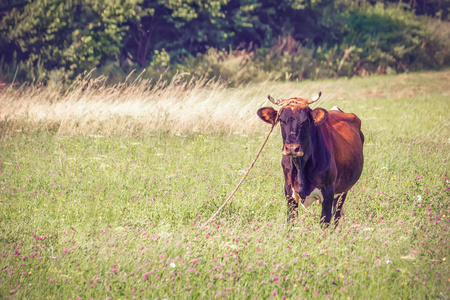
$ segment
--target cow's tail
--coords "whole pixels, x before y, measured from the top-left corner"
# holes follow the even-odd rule
[[[338,106],[334,106],[329,110],[337,110],[338,111],[343,112]]]

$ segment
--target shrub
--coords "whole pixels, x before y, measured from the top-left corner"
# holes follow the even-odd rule
[[[427,55],[429,36],[425,22],[410,11],[405,10],[401,5],[386,5],[378,3],[373,6],[366,4],[348,12],[343,27],[343,41],[337,48],[343,60],[337,59],[334,67],[338,75],[364,74],[379,73],[384,74],[389,67],[398,72],[425,67],[430,68],[436,67],[436,60],[431,56]],[[335,65],[339,62],[349,66],[343,68]]]

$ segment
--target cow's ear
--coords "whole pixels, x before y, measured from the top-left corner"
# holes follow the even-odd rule
[[[261,108],[257,111],[257,115],[264,121],[268,123],[273,125],[275,123],[277,116],[277,111],[271,107],[263,107],[265,108]]]
[[[321,124],[326,120],[328,116],[328,112],[324,109],[320,108],[316,108],[310,112],[315,125],[317,126]]]

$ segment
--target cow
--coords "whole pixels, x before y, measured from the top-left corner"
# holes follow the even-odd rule
[[[282,166],[285,180],[284,191],[287,201],[287,218],[289,223],[294,221],[299,203],[306,208],[315,201],[322,204],[322,209],[320,222],[325,227],[329,227],[333,214],[336,227],[343,213],[343,206],[348,192],[361,176],[364,161],[363,154],[364,135],[361,131],[361,121],[354,113],[346,113],[335,107],[328,111],[322,108],[311,109],[309,105],[320,99],[321,92],[311,99],[293,98],[276,100],[269,96],[269,100],[275,104],[283,106],[278,111],[271,107],[264,107],[257,110],[257,115],[264,121],[275,126],[279,121],[283,140],[282,155]]]

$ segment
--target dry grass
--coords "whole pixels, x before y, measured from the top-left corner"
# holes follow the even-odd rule
[[[3,134],[16,130],[30,131],[43,130],[74,134],[79,133],[86,134],[99,133],[109,135],[164,132],[176,133],[196,131],[209,132],[244,132],[248,133],[267,129],[254,114],[258,107],[270,104],[266,101],[268,93],[278,98],[296,96],[309,97],[319,90],[324,93],[320,105],[327,109],[335,105],[346,106],[347,100],[354,101],[382,98],[425,98],[433,95],[450,96],[448,82],[450,74],[448,70],[443,72],[435,72],[394,76],[378,76],[363,78],[328,80],[317,82],[308,81],[295,83],[268,82],[245,85],[235,88],[228,88],[224,82],[201,79],[185,81],[182,73],[174,77],[170,83],[162,81],[154,83],[139,78],[133,82],[126,81],[122,84],[110,87],[105,85],[105,78],[90,79],[89,74],[79,80],[67,91],[63,93],[51,87],[28,85],[4,88],[0,94],[0,120]],[[347,109],[351,110],[353,105],[348,105]]]

